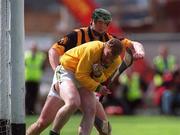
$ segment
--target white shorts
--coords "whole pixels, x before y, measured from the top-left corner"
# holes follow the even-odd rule
[[[57,66],[57,67],[54,74],[53,80],[48,96],[54,96],[61,99],[61,98],[54,88],[54,84],[58,83],[56,82],[62,83],[64,81],[69,80],[73,81],[77,88],[80,88],[81,86],[77,80],[76,80],[73,72],[69,70],[64,69],[63,66],[59,65],[61,66]]]

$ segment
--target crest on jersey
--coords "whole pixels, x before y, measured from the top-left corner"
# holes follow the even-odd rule
[[[59,46],[60,45],[65,45],[67,42],[68,38],[66,37],[64,37],[62,38],[58,41]]]

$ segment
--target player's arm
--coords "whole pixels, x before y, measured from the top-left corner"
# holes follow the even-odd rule
[[[73,31],[73,32],[65,36],[59,40],[59,41],[52,45],[52,46],[49,50],[48,54],[49,56],[49,61],[51,66],[54,71],[59,64],[60,56],[61,56],[65,53],[64,52],[76,46],[77,42],[77,32]]]
[[[131,66],[134,60],[142,59],[144,56],[144,49],[141,43],[133,41],[127,39],[123,39],[121,40],[123,45],[124,45],[124,51],[125,53],[122,61],[120,65],[119,66],[118,71],[117,69],[116,74],[114,71],[114,74],[112,78],[118,74],[119,75],[123,72],[129,67]],[[103,83],[101,82],[107,81],[105,80],[110,77],[108,76],[113,73],[107,70],[106,72],[103,72],[102,67],[96,64],[95,65],[94,64],[92,68],[93,70],[93,78],[97,81]]]
[[[133,55],[131,49],[127,48],[122,62],[119,67],[118,71],[117,71],[119,75],[125,71],[126,69],[132,65],[134,58],[133,60]]]
[[[131,41],[127,39],[125,39],[123,43],[124,43],[126,47],[125,50],[125,54],[123,58],[123,60],[120,66],[119,67],[119,68],[116,72],[111,79],[111,83],[113,81],[115,77],[120,75],[123,72],[129,67],[131,66],[134,60],[136,60],[143,59],[145,55],[145,52],[142,44],[138,42],[134,41]]]
[[[130,39],[123,38],[125,39],[121,39],[123,40],[121,41],[124,46],[125,56],[124,54],[123,60],[119,68],[118,72],[120,72],[117,74],[120,74],[126,70],[127,68],[131,66],[134,60],[136,60],[143,59],[145,55],[144,49],[142,44],[138,42],[129,40]]]
[[[51,64],[52,69],[55,71],[56,68],[59,64],[59,56],[60,56],[56,49],[52,48],[50,48],[49,53],[48,51],[50,66]]]
[[[136,60],[144,58],[145,54],[144,48],[142,44],[139,42],[130,40],[126,38],[122,39],[121,41],[124,46],[124,51],[128,51],[127,50],[128,47],[131,51],[133,55],[133,59]]]

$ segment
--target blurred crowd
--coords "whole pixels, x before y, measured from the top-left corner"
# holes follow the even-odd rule
[[[139,72],[133,71],[133,66],[124,73],[117,78],[113,85],[113,94],[106,97],[105,101],[103,103],[106,109],[107,113],[112,114],[126,114],[128,115],[137,113],[137,110],[145,110],[155,108],[159,111],[160,114],[171,115],[178,115],[180,107],[180,69],[176,62],[176,57],[168,52],[168,48],[162,45],[159,49],[159,54],[153,58],[153,66],[151,71],[153,75],[151,80],[144,79],[144,74]]]

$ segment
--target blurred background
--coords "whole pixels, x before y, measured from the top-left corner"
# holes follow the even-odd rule
[[[101,7],[107,9],[112,13],[113,23],[109,32],[119,37],[124,37],[141,42],[144,46],[146,54],[145,59],[135,62],[131,68],[121,76],[116,78],[116,80],[113,86],[113,94],[107,97],[106,98],[103,103],[107,113],[110,114],[126,115],[141,114],[156,114],[179,115],[180,101],[180,97],[175,96],[180,94],[180,72],[179,68],[180,62],[180,14],[180,0],[37,0],[25,0],[25,51],[30,49],[31,45],[35,43],[39,49],[47,54],[49,48],[64,35],[70,32],[74,29],[84,26],[88,26],[91,16],[89,16],[96,7]],[[41,81],[40,88],[38,95],[38,100],[34,114],[39,114],[49,91],[53,75],[53,71],[48,62],[48,56],[46,58],[43,70],[43,77]],[[170,55],[170,69],[167,65],[168,62],[164,62],[166,67],[162,68],[162,64],[158,58],[155,58],[160,55],[165,56],[165,61],[168,61],[166,56]],[[129,96],[132,95],[131,91],[136,91],[135,96]]]

